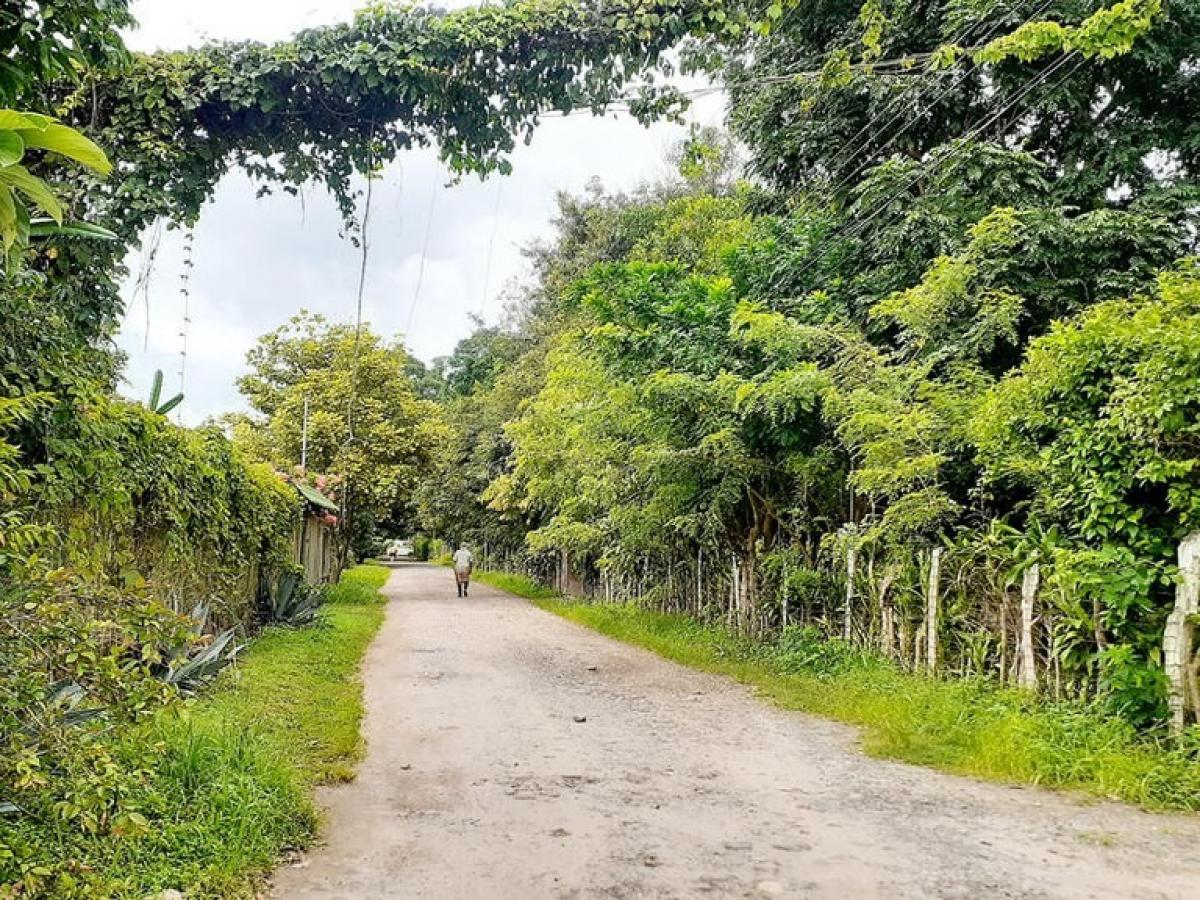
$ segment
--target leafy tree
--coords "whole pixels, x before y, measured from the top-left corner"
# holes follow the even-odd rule
[[[433,461],[445,433],[436,406],[416,395],[409,373],[406,354],[401,344],[386,342],[364,325],[358,334],[353,326],[328,323],[323,317],[302,312],[278,329],[261,337],[248,354],[249,373],[239,379],[239,388],[260,418],[261,438],[248,441],[248,448],[266,452],[268,460],[285,471],[299,466],[307,437],[307,469],[342,479],[337,493],[347,524],[343,530],[343,552],[369,553],[376,530],[403,530],[414,512],[416,488]],[[234,435],[246,432],[235,426]]]
[[[1200,6],[1193,2],[1062,2],[1046,8],[1029,4],[944,2],[932,5],[868,3],[788,6],[768,35],[757,40],[746,64],[736,59],[729,69],[734,132],[751,148],[753,170],[782,188],[825,183],[849,194],[862,173],[891,158],[921,162],[931,151],[990,122],[984,133],[998,144],[1017,145],[1055,168],[1057,201],[1087,208],[1107,205],[1106,191],[1121,187],[1127,201],[1170,185],[1185,185],[1195,166],[1195,121],[1185,113],[1196,100],[1197,74],[1188,63],[1200,28]],[[1064,52],[1075,52],[1082,61],[1066,78],[1052,78],[1026,95],[1020,93]],[[1167,153],[1178,167],[1168,175],[1144,163],[1148,154]]]
[[[466,397],[479,388],[485,389],[493,385],[503,368],[515,361],[528,346],[529,340],[500,326],[485,326],[481,318],[473,317],[475,327],[473,333],[459,342],[450,356],[435,360],[434,369],[443,381],[446,392],[452,397]]]
[[[0,10],[0,46],[8,48],[0,64],[0,106],[25,105],[42,107],[47,86],[63,82],[74,84],[95,78],[97,69],[120,64],[127,56],[117,30],[133,24],[126,0],[23,0]]]
[[[1102,672],[1116,687],[1116,702],[1128,705],[1142,721],[1163,715],[1160,679],[1132,677],[1132,672],[1153,667],[1173,589],[1175,546],[1200,525],[1200,487],[1196,479],[1200,328],[1200,283],[1194,262],[1162,276],[1153,294],[1101,303],[1031,343],[1025,362],[989,392],[972,425],[988,479],[1016,486],[1026,499],[1026,515],[1058,528],[1070,541],[1061,559],[1070,598],[1082,601],[1089,617],[1087,639],[1110,665]]]
[[[524,556],[526,532],[538,522],[538,514],[527,506],[504,511],[487,506],[483,499],[490,486],[508,472],[513,447],[503,426],[519,414],[522,403],[536,393],[544,378],[544,360],[542,350],[535,348],[509,363],[486,384],[477,384],[469,394],[457,396],[450,392],[445,399],[444,418],[451,434],[440,450],[437,464],[420,489],[420,524],[427,532],[452,542],[467,542],[492,557],[508,559],[513,565]]]

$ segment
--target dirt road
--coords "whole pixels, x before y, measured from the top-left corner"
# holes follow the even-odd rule
[[[447,570],[409,564],[392,573],[389,616],[365,665],[368,754],[356,783],[324,793],[330,812],[327,845],[276,878],[275,898],[536,900],[540,898],[688,898],[695,897],[1200,898],[1200,819],[1154,816],[1115,805],[1087,805],[1047,792],[990,785],[862,756],[851,730],[813,718],[777,711],[726,680],[694,672],[574,626],[480,584],[467,600],[455,599],[452,575]]]

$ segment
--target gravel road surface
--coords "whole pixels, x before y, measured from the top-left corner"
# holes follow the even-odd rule
[[[325,844],[275,877],[273,897],[299,900],[609,898],[793,897],[798,898],[1200,898],[1200,818],[1146,814],[1119,804],[1088,803],[1042,790],[993,785],[865,756],[857,749],[854,730],[811,717],[776,710],[726,679],[696,672],[580,628],[482,584],[460,601],[449,570],[407,563],[396,568],[387,586],[388,617],[364,664],[367,754],[356,783],[322,791],[329,818]]]

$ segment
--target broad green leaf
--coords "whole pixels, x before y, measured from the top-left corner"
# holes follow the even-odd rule
[[[16,232],[14,240],[6,255],[5,264],[11,270],[16,270],[20,266],[25,249],[28,244],[30,219],[27,208],[24,203],[18,202],[10,189],[9,193],[14,202],[16,217]]]
[[[25,151],[25,144],[20,135],[14,131],[0,130],[0,167],[3,167],[20,163]]]
[[[74,160],[106,176],[111,172],[112,166],[102,149],[87,137],[74,129],[58,123],[50,123],[44,129],[20,132],[27,146],[49,150]]]
[[[23,166],[15,165],[0,169],[0,181],[5,182],[20,191],[58,223],[62,223],[63,213],[61,205],[48,185],[41,179],[31,174]]]
[[[4,185],[0,185],[0,240],[2,240],[4,250],[6,253],[16,240],[18,224],[16,208],[16,202],[11,189]]]
[[[163,382],[163,371],[160,369],[155,371],[153,378],[149,400],[149,406],[152,410],[156,410],[159,404]]]
[[[40,129],[44,128],[54,120],[49,117],[34,113],[22,112],[9,109],[0,109],[0,130],[7,130]]]
[[[120,237],[115,233],[104,227],[83,221],[70,221],[59,225],[49,219],[37,219],[30,223],[30,237],[46,237],[58,235],[116,241]]]
[[[183,393],[178,393],[158,406],[155,411],[162,415],[166,415],[176,408],[184,399]]]

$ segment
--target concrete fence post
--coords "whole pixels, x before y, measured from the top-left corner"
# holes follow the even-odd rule
[[[1021,616],[1019,646],[1018,673],[1017,681],[1020,687],[1032,691],[1037,689],[1037,679],[1033,637],[1033,622],[1035,610],[1035,604],[1040,584],[1040,565],[1036,563],[1027,568],[1023,576],[1021,592]]]
[[[1164,667],[1168,681],[1168,697],[1173,731],[1182,731],[1190,716],[1196,717],[1200,702],[1200,687],[1197,683],[1197,671],[1194,659],[1196,648],[1194,617],[1200,614],[1200,532],[1193,532],[1180,543],[1177,551],[1180,579],[1176,589],[1175,605],[1167,620],[1164,631],[1163,654]]]

